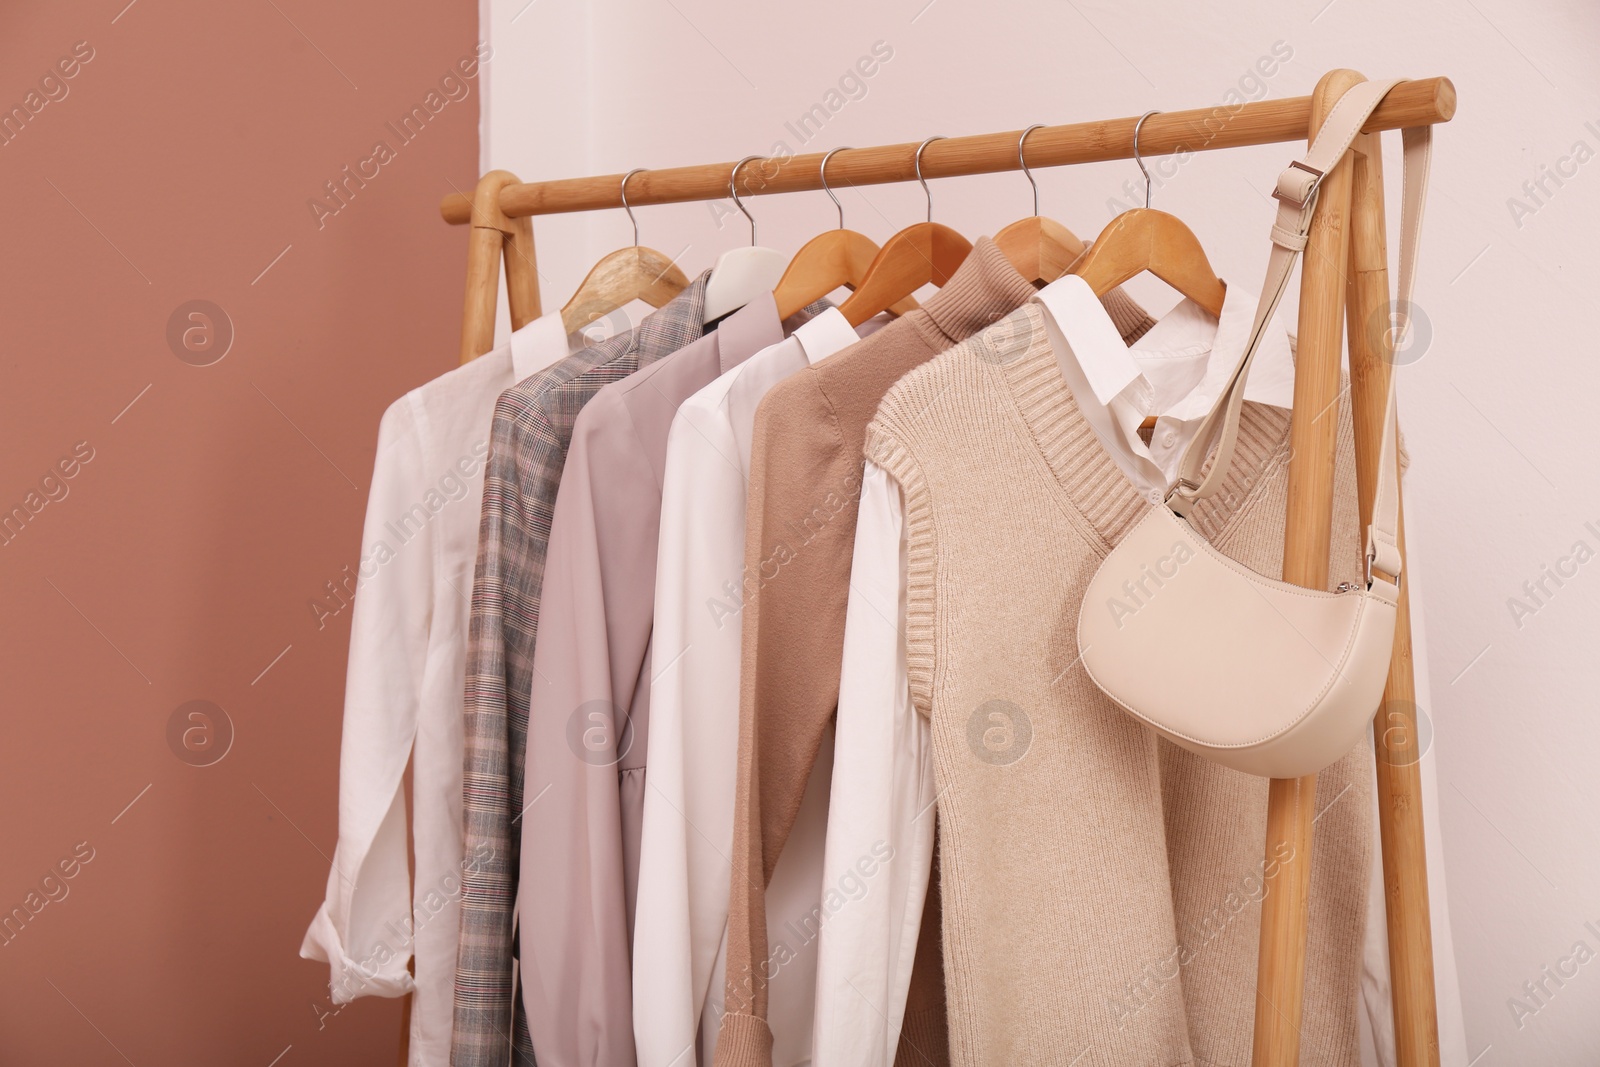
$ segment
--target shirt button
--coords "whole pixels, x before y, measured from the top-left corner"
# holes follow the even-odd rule
[[[1176,435],[1172,432],[1167,432],[1162,439],[1163,446],[1170,448],[1176,444]]]
[[[1163,494],[1158,490],[1152,489],[1147,493],[1147,498],[1150,503],[1158,505],[1163,502]]]

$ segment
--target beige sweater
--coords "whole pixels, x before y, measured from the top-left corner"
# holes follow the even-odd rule
[[[837,708],[850,569],[863,467],[861,448],[868,423],[886,390],[903,374],[1017,308],[1035,291],[988,238],[981,238],[955,275],[919,308],[858,343],[782,381],[769,392],[757,410],[750,475],[742,632],[740,726],[726,966],[725,1010],[716,1047],[715,1067],[770,1067],[772,1039],[767,1023],[767,975],[784,966],[783,947],[768,945],[764,894],[792,828],[826,728]],[[945,1062],[944,1007],[938,945],[926,936],[938,914],[935,884],[916,958],[897,1063],[938,1067]],[[1103,301],[1126,337],[1135,336],[1150,324],[1149,316],[1118,290]]]
[[[1100,446],[1059,373],[1036,305],[1029,305],[901,379],[887,394],[867,435],[865,454],[888,470],[904,491],[909,535],[908,661],[914,702],[931,721],[936,773],[950,1054],[952,1064],[1063,1064],[1150,1067],[1195,1064],[1241,1067],[1250,1061],[1267,782],[1218,767],[1160,740],[1103,696],[1077,662],[1075,624],[1082,591],[1103,557],[1149,507]],[[1319,776],[1301,1064],[1356,1065],[1360,955],[1371,850],[1371,752],[1365,744]],[[1196,526],[1219,550],[1264,573],[1281,574],[1289,413],[1247,403],[1233,467],[1221,492],[1195,509]],[[1348,410],[1340,410],[1331,582],[1360,576],[1352,439]],[[1275,856],[1265,874],[1306,856]]]

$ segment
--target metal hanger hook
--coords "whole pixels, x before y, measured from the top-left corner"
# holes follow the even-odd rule
[[[1133,157],[1145,180],[1145,207],[1150,209],[1152,185],[1151,178],[1140,155],[1139,148],[1139,134],[1144,121],[1153,115],[1163,113],[1158,110],[1152,110],[1143,114],[1136,123],[1133,133]]]
[[[831,156],[839,151],[846,150],[846,145],[831,150],[824,155],[819,168],[819,175],[823,190],[834,203],[838,211],[838,229],[844,229],[843,212],[842,205],[829,186],[826,177],[826,167]]]
[[[626,197],[626,187],[629,180],[633,175],[644,172],[647,168],[633,168],[622,177],[620,193],[623,207],[633,227],[633,243],[636,248],[639,244],[639,227]]]
[[[931,222],[931,194],[922,173],[921,160],[923,151],[930,142],[947,138],[941,135],[936,135],[928,138],[919,144],[915,153],[914,162],[916,177],[924,192],[927,202],[927,208],[926,221]]]
[[[1020,168],[1029,182],[1033,192],[1033,216],[1039,216],[1039,196],[1036,182],[1025,160],[1024,150],[1026,141],[1030,133],[1047,124],[1037,123],[1031,125],[1024,130],[1019,138],[1017,151]]]
[[[756,246],[756,221],[748,209],[743,205],[736,188],[736,182],[739,171],[746,163],[765,158],[758,155],[750,155],[743,158],[734,164],[730,174],[728,187],[730,195],[739,211],[746,217],[750,224],[751,230],[751,246]]]

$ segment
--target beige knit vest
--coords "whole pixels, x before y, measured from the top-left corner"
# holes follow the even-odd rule
[[[1107,700],[1076,661],[1075,621],[1084,587],[1110,549],[1149,507],[1101,446],[1064,384],[1035,303],[903,377],[884,399],[867,436],[865,453],[897,479],[905,498],[909,540],[907,644],[913,700],[931,722],[938,794],[944,944],[952,1064],[1154,1067],[1194,1064],[1245,1067],[1250,1060],[1260,902],[1275,865],[1307,861],[1290,853],[1263,861],[1267,783],[1203,761],[1159,739]],[[1358,1065],[1357,1007],[1371,849],[1372,754],[1364,744],[1319,776],[1301,1064]],[[1191,517],[1217,549],[1264,574],[1282,574],[1289,413],[1247,403],[1228,483]],[[1348,409],[1340,406],[1331,582],[1360,576],[1352,432]]]

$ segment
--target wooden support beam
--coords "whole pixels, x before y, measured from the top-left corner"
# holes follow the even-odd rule
[[[500,263],[508,239],[516,234],[517,225],[500,210],[500,193],[505,186],[516,182],[516,177],[507,171],[497,170],[483,175],[476,188],[471,213],[472,228],[469,243],[460,352],[460,362],[464,364],[490,350],[493,346]]]
[[[1301,285],[1283,569],[1284,581],[1310,588],[1327,590],[1337,419],[1317,417],[1337,408],[1342,347],[1351,186],[1349,153],[1322,181],[1309,238],[1301,262]],[[1270,782],[1266,842],[1266,857],[1292,856],[1278,864],[1262,902],[1252,1067],[1297,1067],[1304,988],[1316,775]],[[1306,136],[1313,139],[1338,97],[1365,78],[1351,70],[1333,70],[1320,79],[1313,94]]]
[[[525,216],[512,219],[513,231],[504,243],[504,254],[509,315],[512,329],[517,330],[541,316],[541,309],[536,258],[531,218]]]
[[[1402,583],[1397,612],[1394,648],[1383,701],[1374,722],[1378,806],[1397,1067],[1438,1067],[1440,1062],[1421,784],[1422,737],[1418,729],[1407,583]],[[1347,324],[1350,349],[1351,396],[1360,502],[1360,528],[1365,530],[1373,507],[1388,383],[1395,361],[1389,314],[1391,297],[1386,246],[1382,162],[1378,134],[1362,134],[1354,144]],[[1402,511],[1398,536],[1403,560],[1406,546]]]

